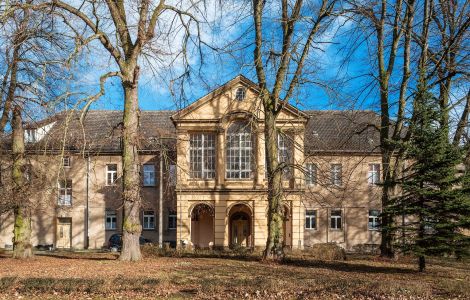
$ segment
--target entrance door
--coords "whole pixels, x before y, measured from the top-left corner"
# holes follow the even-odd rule
[[[232,238],[232,245],[234,245],[246,247],[248,246],[249,230],[249,224],[248,220],[245,215],[241,215],[237,218],[232,219],[232,230],[231,234]]]
[[[60,218],[58,219],[57,230],[57,238],[56,247],[59,248],[71,248],[71,219],[69,218]]]

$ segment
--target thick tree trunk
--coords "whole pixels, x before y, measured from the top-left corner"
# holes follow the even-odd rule
[[[12,121],[12,159],[13,163],[12,170],[12,179],[14,186],[14,196],[15,200],[14,217],[13,258],[28,258],[33,256],[31,242],[31,218],[30,209],[24,194],[24,167],[25,169],[24,158],[25,149],[24,142],[24,133],[22,121],[21,109],[18,105],[14,107]]]
[[[139,131],[138,84],[139,69],[137,65],[128,76],[123,78],[122,83],[125,95],[123,122],[123,146],[122,161],[123,175],[122,179],[123,187],[123,206],[124,210],[123,231],[123,242],[120,260],[127,261],[137,261],[142,258],[140,249],[139,240],[142,230],[140,220],[141,199],[140,188],[139,159],[138,155]]]
[[[265,105],[265,141],[267,161],[268,187],[268,235],[265,250],[263,256],[263,260],[279,261],[284,258],[283,245],[283,222],[284,215],[282,212],[282,172],[278,168],[278,150],[277,139],[276,118],[272,111],[270,105]]]
[[[393,239],[394,239],[392,231],[390,227],[393,223],[393,218],[389,213],[384,212],[381,217],[381,243],[380,248],[381,256],[383,257],[394,258]],[[385,210],[390,204],[393,191],[392,178],[392,171],[390,170],[391,160],[390,154],[387,150],[383,150],[382,155],[383,176],[382,179],[383,183],[382,190],[382,206]]]

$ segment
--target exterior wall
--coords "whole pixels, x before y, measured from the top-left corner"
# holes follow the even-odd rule
[[[33,167],[39,172],[47,175],[47,182],[43,188],[44,193],[31,200],[37,204],[34,209],[32,221],[33,234],[32,239],[33,246],[51,244],[56,245],[57,239],[57,218],[71,219],[71,247],[75,249],[82,249],[87,247],[87,194],[88,196],[88,248],[99,249],[106,246],[110,236],[115,233],[119,233],[122,226],[122,210],[120,201],[121,189],[120,178],[122,174],[121,165],[121,159],[119,155],[107,155],[91,156],[89,160],[79,155],[71,155],[71,167],[60,168],[60,156],[38,156],[33,159]],[[155,214],[155,229],[144,230],[141,235],[157,243],[159,239],[158,230],[158,207],[160,187],[159,180],[159,155],[140,155],[142,164],[155,164],[155,186],[149,187],[142,187],[143,210],[153,210]],[[175,211],[176,207],[174,192],[174,187],[170,185],[168,178],[168,166],[163,166],[164,177],[162,194],[163,198],[162,210],[163,214],[163,241],[175,241],[175,230],[168,230],[168,216],[171,211]],[[0,249],[6,245],[12,245],[13,218],[11,214],[0,215]],[[57,178],[72,180],[72,206],[59,206],[58,201]],[[110,186],[106,185],[106,164],[117,164],[118,172],[118,179],[115,185]],[[116,230],[105,230],[105,214],[106,210],[115,210],[117,219]],[[89,175],[87,178],[87,163],[89,167]]]

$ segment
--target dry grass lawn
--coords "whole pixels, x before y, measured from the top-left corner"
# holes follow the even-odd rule
[[[282,265],[260,263],[256,261],[214,258],[173,258],[165,257],[149,258],[137,263],[127,263],[116,260],[116,255],[108,253],[83,254],[63,252],[52,255],[38,255],[33,259],[27,261],[13,260],[8,253],[0,255],[0,299],[24,298],[53,299],[100,299],[105,298],[122,299],[163,298],[178,299],[182,298],[217,299],[381,299],[470,299],[470,262],[432,261],[424,274],[417,273],[413,260],[396,262],[383,261],[376,257],[350,257],[344,262],[325,262],[306,259],[291,261]]]

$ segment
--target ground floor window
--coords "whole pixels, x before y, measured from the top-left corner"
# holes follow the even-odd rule
[[[315,229],[318,227],[316,226],[317,212],[314,210],[307,210],[306,214],[305,227],[307,229]]]
[[[170,211],[168,218],[168,228],[169,230],[173,230],[176,229],[176,225],[177,221],[176,216],[176,212],[174,211]]]
[[[342,228],[342,213],[340,209],[335,209],[331,211],[330,218],[330,228],[336,230],[341,230]]]
[[[143,218],[143,229],[149,230],[150,229],[155,229],[155,215],[154,211],[144,211]]]
[[[371,230],[378,230],[379,228],[379,219],[380,211],[378,210],[369,210],[368,225],[368,229]]]
[[[117,221],[116,212],[114,211],[106,211],[105,214],[105,229],[108,230],[115,230],[117,227]]]

